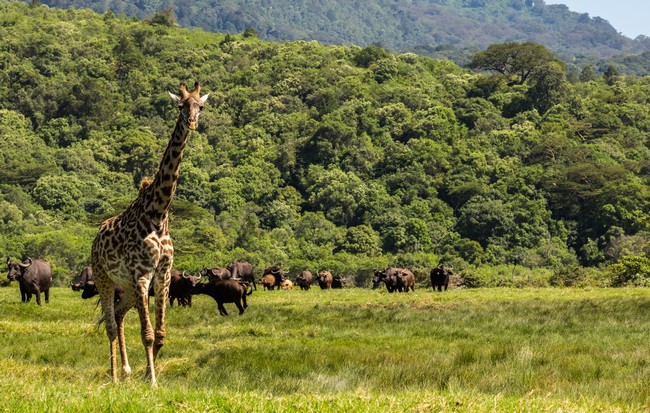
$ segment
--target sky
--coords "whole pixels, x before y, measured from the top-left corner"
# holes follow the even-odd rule
[[[588,13],[592,18],[597,16],[606,20],[619,32],[628,37],[633,39],[640,35],[650,36],[650,0],[545,0],[545,4],[564,4],[572,11],[582,13]]]

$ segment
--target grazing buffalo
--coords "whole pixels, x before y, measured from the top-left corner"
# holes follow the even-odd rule
[[[8,278],[11,281],[18,281],[20,289],[22,302],[28,302],[31,298],[32,294],[36,295],[36,301],[38,305],[41,305],[40,293],[43,292],[45,296],[45,302],[49,304],[49,291],[52,281],[52,271],[50,265],[45,260],[27,258],[22,262],[11,262],[10,258],[6,258],[9,271]]]
[[[292,280],[286,279],[282,282],[281,288],[284,290],[291,290],[293,286]]]
[[[254,289],[256,290],[256,286],[252,264],[245,262],[238,262],[232,261],[227,268],[230,271],[232,278],[238,278],[246,282],[252,283]]]
[[[329,289],[332,287],[333,277],[330,271],[325,270],[321,270],[318,274],[317,280],[319,285],[321,289]]]
[[[169,298],[170,306],[173,307],[174,300],[177,300],[178,305],[184,307],[186,306],[191,307],[192,303],[192,292],[196,284],[200,277],[191,276],[172,268],[169,290]]]
[[[275,265],[273,266],[265,269],[263,273],[263,276],[267,275],[271,275],[274,277],[275,281],[275,287],[280,290],[282,285],[286,279],[286,272],[282,271],[279,266]]]
[[[311,272],[307,270],[303,270],[299,276],[297,278],[295,284],[301,288],[303,290],[309,290],[313,281],[313,277]]]
[[[212,282],[201,283],[197,283],[191,292],[194,294],[205,294],[210,296],[217,302],[220,315],[227,316],[228,314],[223,305],[225,303],[234,303],[239,310],[239,314],[242,315],[247,307],[246,296],[252,294],[252,289],[247,292],[251,284],[238,280],[231,279],[227,280],[216,280]]]
[[[200,277],[207,277],[210,281],[219,280],[224,280],[232,278],[231,272],[227,268],[219,267],[215,267],[211,269],[207,268],[202,269],[199,273]]]
[[[270,274],[266,274],[260,279],[259,283],[263,286],[265,290],[273,290],[276,283],[276,280],[274,276]]]
[[[443,287],[446,292],[448,287],[451,269],[445,266],[441,263],[438,267],[433,268],[430,273],[430,278],[432,287],[435,291],[436,287],[438,291],[443,291]]]
[[[400,269],[396,275],[396,287],[399,292],[408,292],[409,290],[414,291],[415,279],[414,274],[410,270],[406,269]]]

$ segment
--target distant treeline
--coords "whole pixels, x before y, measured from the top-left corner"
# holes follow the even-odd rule
[[[303,1],[269,0],[176,1],[162,0],[139,1],[77,0],[41,0],[45,4],[64,9],[71,7],[88,8],[100,13],[108,11],[142,19],[150,18],[159,12],[173,17],[170,22],[189,28],[198,27],[217,33],[241,33],[248,29],[254,30],[262,39],[272,41],[303,40],[315,40],[325,44],[366,46],[379,45],[394,52],[412,52],[437,58],[448,58],[462,65],[469,61],[471,55],[493,44],[512,41],[532,41],[540,43],[559,54],[574,73],[587,64],[592,64],[603,73],[613,57],[621,56],[615,60],[621,73],[648,75],[650,66],[638,54],[650,51],[650,39],[642,36],[633,40],[622,35],[603,18],[569,10],[564,4],[548,5],[542,0],[432,0],[422,1],[400,0],[366,0],[359,2],[340,0]]]
[[[585,268],[610,268],[618,284],[641,283],[650,268],[647,257],[650,160],[650,78],[624,77],[611,66],[603,76],[586,65],[574,82],[567,81],[565,65],[541,45],[512,43],[489,49],[472,60],[481,73],[472,72],[445,61],[411,54],[391,54],[378,47],[328,46],[302,41],[271,43],[259,39],[254,32],[226,35],[172,27],[163,15],[146,22],[88,11],[60,10],[3,2],[0,8],[0,254],[17,259],[29,256],[46,258],[52,263],[56,281],[77,272],[89,261],[90,244],[102,219],[121,211],[135,196],[141,179],[155,172],[178,114],[167,93],[176,92],[181,81],[199,81],[210,98],[202,114],[200,129],[191,135],[170,220],[177,266],[188,272],[246,259],[260,269],[276,263],[288,271],[327,268],[347,278],[391,265],[415,269],[431,268],[443,262],[477,277],[483,266],[509,269],[497,277],[515,276],[514,268],[547,271],[573,283],[584,282]],[[542,51],[545,58],[518,70],[492,71],[485,65],[518,48]]]

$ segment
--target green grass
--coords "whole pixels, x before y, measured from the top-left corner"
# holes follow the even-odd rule
[[[103,328],[95,325],[99,313],[94,300],[83,300],[69,289],[55,288],[49,305],[21,304],[17,287],[0,288],[0,411],[298,412],[465,412],[648,411],[650,402],[650,289],[492,289],[458,290],[439,293],[421,289],[407,295],[366,289],[254,292],[245,315],[239,317],[233,304],[225,304],[231,315],[220,318],[215,302],[207,296],[195,296],[193,308],[175,308],[168,311],[168,338],[157,362],[158,390],[152,390],[143,378],[145,363],[136,311],[128,313],[126,333],[133,378],[116,386],[110,383],[108,342]]]

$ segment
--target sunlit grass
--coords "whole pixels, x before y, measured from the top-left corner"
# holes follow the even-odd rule
[[[33,303],[20,304],[17,288],[0,288],[0,411],[344,411],[349,412],[408,411],[646,411],[650,398],[650,320],[650,289],[497,289],[455,290],[442,293],[421,289],[409,294],[389,294],[384,291],[364,289],[254,292],[244,316],[238,316],[233,305],[225,305],[232,315],[220,318],[215,302],[207,296],[195,296],[193,308],[174,308],[168,311],[168,338],[156,366],[160,388],[154,392],[143,379],[145,363],[136,312],[128,314],[126,333],[133,378],[116,386],[110,384],[108,346],[104,329],[96,326],[98,311],[93,300],[83,300],[69,289],[54,288],[51,303],[40,308]]]

